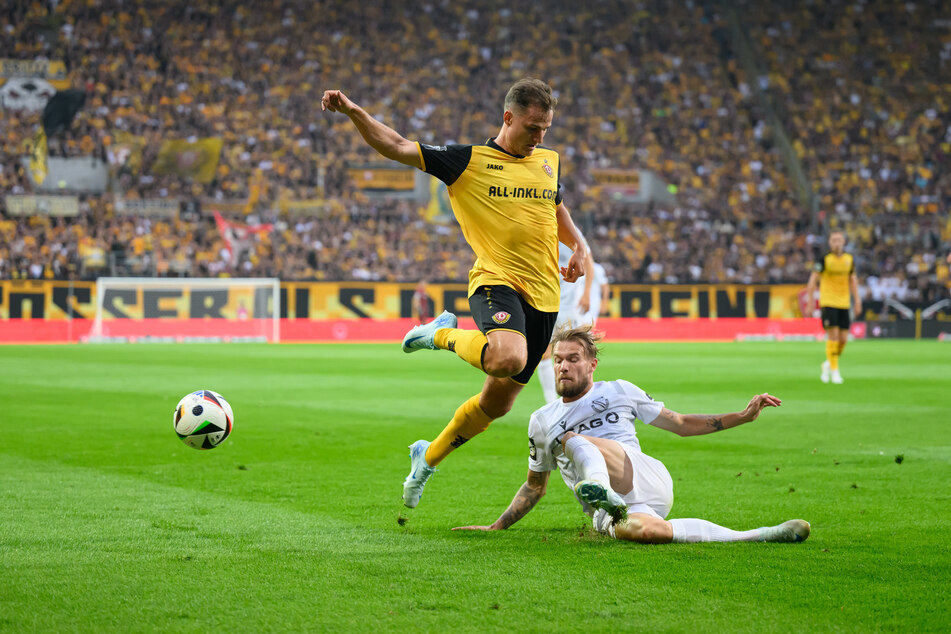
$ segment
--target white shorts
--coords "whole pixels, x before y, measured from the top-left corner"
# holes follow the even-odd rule
[[[663,519],[669,514],[673,503],[673,486],[671,476],[662,462],[628,445],[622,445],[633,467],[633,489],[622,497],[628,506],[628,513],[642,513]],[[600,533],[614,537],[613,525],[607,513],[599,508],[592,516],[594,528]]]

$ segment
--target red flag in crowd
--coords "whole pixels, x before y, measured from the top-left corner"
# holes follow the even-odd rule
[[[230,255],[231,265],[236,264],[241,252],[249,247],[255,235],[264,235],[271,232],[273,228],[272,223],[262,224],[245,224],[225,219],[218,211],[214,211],[215,220],[220,234]]]

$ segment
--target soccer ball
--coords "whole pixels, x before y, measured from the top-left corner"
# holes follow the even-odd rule
[[[231,433],[234,419],[231,405],[219,394],[210,390],[200,390],[189,394],[180,400],[173,414],[173,421],[175,432],[184,443],[192,448],[205,450],[214,448],[224,442]]]

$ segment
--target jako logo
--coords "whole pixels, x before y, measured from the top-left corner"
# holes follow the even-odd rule
[[[492,317],[493,321],[498,324],[504,324],[509,320],[511,316],[509,313],[502,311],[495,313]]]
[[[488,165],[487,163],[487,169],[502,171],[504,169],[502,165],[489,163]]]

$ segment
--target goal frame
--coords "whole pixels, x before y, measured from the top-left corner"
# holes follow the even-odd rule
[[[191,290],[197,288],[214,290],[241,287],[268,288],[272,299],[270,316],[261,318],[270,321],[268,343],[280,343],[280,316],[281,312],[280,293],[280,280],[276,278],[194,278],[190,277],[176,278],[146,277],[101,277],[96,279],[96,293],[95,314],[88,340],[92,342],[99,342],[110,339],[103,336],[104,301],[106,292],[109,288],[124,287],[134,287],[138,293],[148,288],[155,289],[170,288]]]

